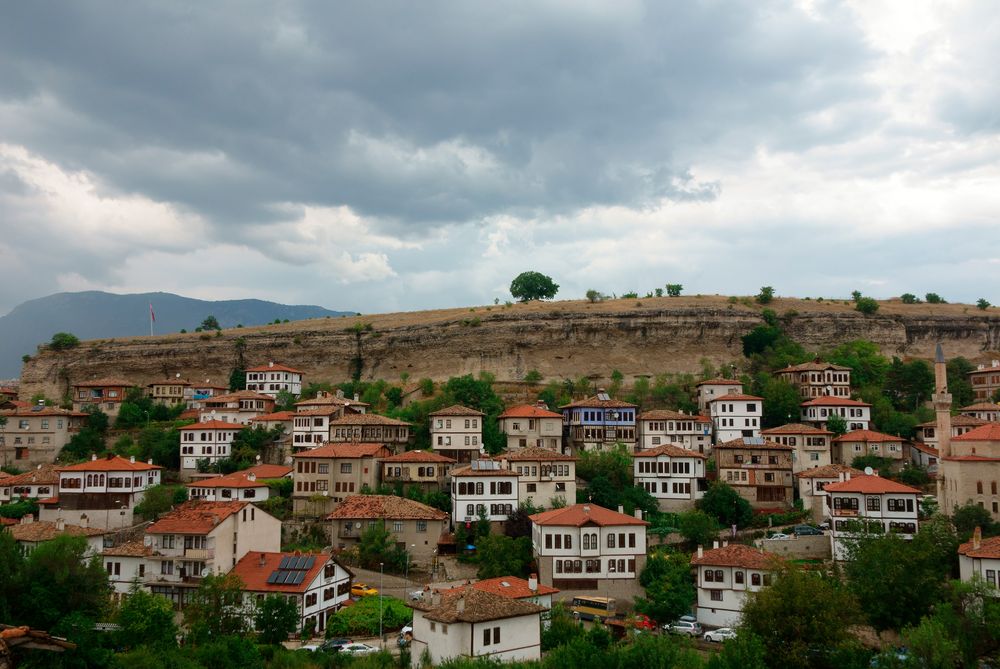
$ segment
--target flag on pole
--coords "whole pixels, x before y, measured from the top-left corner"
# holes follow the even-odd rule
[[[151,321],[155,322],[155,314],[152,306],[150,302],[149,307]]]

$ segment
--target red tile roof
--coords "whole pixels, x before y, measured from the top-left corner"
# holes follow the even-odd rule
[[[814,426],[801,423],[792,423],[764,430],[760,433],[764,435],[803,434],[810,434],[829,435],[833,434],[831,431],[818,428]]]
[[[971,455],[966,455],[962,456],[949,456],[941,459],[948,461],[969,462],[1000,462],[1000,457],[993,456]]]
[[[454,459],[431,451],[421,450],[411,450],[387,457],[382,460],[385,463],[393,463],[397,462],[404,463],[430,463],[449,464],[457,462]]]
[[[59,471],[54,464],[42,464],[34,469],[3,479],[2,486],[39,485],[57,485],[59,481]]]
[[[245,429],[245,425],[237,423],[231,423],[224,421],[212,419],[212,420],[204,421],[182,427],[178,430],[207,430],[211,429],[216,430],[240,430]]]
[[[453,405],[428,414],[430,416],[464,416],[477,417],[485,415],[484,413],[477,410],[459,405]]]
[[[850,367],[838,365],[832,363],[815,360],[817,361],[806,362],[796,365],[787,366],[774,372],[775,374],[787,372],[818,371],[830,370],[841,371],[852,371]]]
[[[507,409],[499,415],[499,419],[512,418],[534,418],[541,419],[545,418],[562,419],[562,414],[554,412],[532,405],[519,405]]]
[[[648,449],[639,450],[634,453],[632,457],[656,457],[662,455],[678,458],[684,458],[691,457],[703,459],[707,457],[703,454],[671,444],[665,444]]]
[[[697,382],[696,387],[704,385],[738,385],[743,386],[742,382],[738,380],[721,378],[714,378]]]
[[[236,574],[243,583],[243,590],[253,592],[298,593],[303,593],[312,585],[316,578],[324,569],[328,562],[337,562],[332,556],[320,553],[294,553],[286,552],[276,553],[270,552],[250,551],[232,568],[231,573]],[[313,565],[307,570],[300,584],[276,584],[267,582],[272,573],[278,570],[283,559],[292,556],[314,558]],[[348,575],[354,575],[341,565]]]
[[[987,423],[969,431],[964,434],[958,436],[952,437],[951,441],[1000,441],[1000,423]]]
[[[707,401],[711,404],[718,401],[763,401],[763,398],[755,396],[739,393],[728,393],[728,394],[715,397]]]
[[[152,555],[153,551],[151,546],[147,546],[143,540],[139,539],[134,541],[127,542],[115,547],[105,549],[101,554],[107,557],[146,557]]]
[[[296,402],[294,406],[336,406],[351,407],[356,406],[369,407],[371,404],[362,401],[329,395],[329,396],[311,398]]]
[[[871,443],[896,442],[900,442],[905,441],[900,437],[871,430],[854,430],[833,439],[833,443],[842,443],[865,442]]]
[[[860,401],[847,398],[830,396],[824,396],[815,398],[802,402],[801,406],[807,407],[812,406],[841,406],[864,407],[870,407],[870,404]]]
[[[309,449],[293,454],[292,458],[350,458],[373,457],[389,457],[392,452],[382,443],[357,443],[347,442],[345,443],[328,443],[314,449]]]
[[[278,412],[270,413],[260,415],[250,418],[250,422],[279,422],[292,421],[295,415],[298,415],[293,411],[282,411]]]
[[[538,582],[536,591],[529,590],[527,579],[511,576],[504,576],[477,581],[471,585],[474,589],[512,599],[524,599],[536,596],[552,595],[561,591],[557,588],[546,586]]]
[[[939,453],[938,449],[931,446],[927,444],[917,441],[911,443],[911,447],[919,451],[931,456],[938,457]]]
[[[147,387],[158,386],[162,385],[175,386],[191,386],[192,384],[185,380],[177,378],[172,378],[164,380],[151,382],[145,385]]]
[[[696,554],[692,556],[691,565],[723,566],[762,570],[773,570],[778,568],[782,561],[780,557],[774,554],[742,544],[731,544],[718,548],[704,550],[701,558]]]
[[[333,416],[341,413],[342,408],[338,406],[328,405],[324,405],[309,409],[299,409],[293,414],[293,417],[312,416]]]
[[[677,411],[665,410],[653,410],[641,413],[638,417],[639,421],[656,420],[695,421],[696,422],[710,423],[711,419],[705,416],[698,414],[688,414]]]
[[[524,462],[559,461],[575,461],[579,459],[575,456],[564,454],[548,449],[536,446],[531,446],[495,456],[493,460],[505,460],[511,462],[519,461]]]
[[[764,450],[795,450],[792,446],[771,441],[766,439],[762,439],[763,444],[746,443],[744,436],[727,442],[718,444],[713,448],[718,449],[741,449]]]
[[[183,504],[160,518],[146,529],[146,534],[208,534],[223,521],[248,506],[249,502],[237,501],[215,501],[215,502],[192,500]]]
[[[229,474],[215,477],[197,480],[186,484],[187,488],[266,488],[267,484],[257,479],[251,480],[249,476],[245,473],[234,472]]]
[[[345,519],[376,519],[380,518],[396,520],[429,520],[446,521],[450,516],[446,513],[428,505],[401,497],[385,495],[354,495],[346,498],[327,518],[332,520]]]
[[[34,521],[10,526],[6,529],[16,541],[35,542],[48,541],[62,534],[73,536],[100,536],[109,533],[104,529],[66,524],[62,530],[57,529],[57,522],[45,521]]]
[[[247,372],[257,372],[280,371],[299,374],[303,374],[305,372],[280,364],[271,363],[264,365],[260,365],[246,369]]]
[[[589,408],[636,408],[637,405],[615,399],[601,399],[596,396],[575,401],[558,408],[563,409],[580,407]]]
[[[406,422],[390,418],[376,414],[364,413],[366,414],[347,414],[330,422],[331,426],[376,425],[395,426],[411,426],[411,423]]]
[[[77,417],[86,417],[90,414],[83,412],[77,412],[49,406],[41,407],[24,402],[25,406],[15,406],[17,408],[0,411],[0,416],[13,417],[52,416]],[[19,402],[14,404],[20,404]]]
[[[108,454],[107,456],[60,468],[60,471],[82,471],[86,472],[91,471],[108,472],[131,471],[146,471],[163,469],[163,467],[149,463],[127,459],[117,455]]]
[[[974,542],[971,540],[960,545],[958,549],[958,554],[973,558],[1000,559],[1000,537],[982,538],[979,548],[974,548]]]
[[[1000,405],[990,402],[981,402],[960,408],[959,411],[965,412],[966,411],[1000,411]]]
[[[433,601],[437,598],[433,596],[427,601],[415,602],[408,604],[414,609],[422,612],[425,619],[449,624],[457,622],[476,623],[515,617],[541,614],[545,609],[529,602],[505,597],[489,592],[478,590],[472,586],[465,586],[440,593],[440,602],[435,606]]]
[[[576,504],[562,508],[546,511],[529,516],[534,524],[544,526],[566,526],[579,527],[591,524],[601,526],[622,526],[626,525],[645,526],[650,524],[648,522],[626,514],[619,513],[591,503],[592,504]]]
[[[461,467],[451,470],[451,478],[467,476],[481,476],[486,477],[490,476],[509,477],[518,477],[517,473],[509,469],[500,467],[496,469],[473,469],[471,465]]]
[[[275,399],[267,395],[261,394],[254,391],[242,390],[220,395],[215,395],[198,400],[207,404],[219,403],[236,402],[242,399],[253,399],[262,401],[273,404],[275,403]]]
[[[290,466],[270,464],[259,464],[237,472],[235,473],[254,474],[258,480],[263,479],[276,479],[283,478],[291,474],[294,469]]]
[[[875,475],[864,475],[858,476],[852,476],[849,480],[826,485],[824,489],[830,492],[853,492],[867,494],[884,494],[888,493],[907,494],[922,494],[921,490]]]
[[[828,478],[837,479],[843,473],[850,473],[851,477],[863,476],[864,472],[849,466],[835,463],[802,471],[795,474],[796,478]]]
[[[972,416],[961,414],[957,414],[951,417],[951,423],[952,427],[959,426],[978,426],[986,424],[988,422],[984,419]],[[935,420],[919,423],[918,427],[937,427],[937,421]]]

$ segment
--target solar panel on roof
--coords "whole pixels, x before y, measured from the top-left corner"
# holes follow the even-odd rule
[[[304,580],[305,572],[301,571],[294,572],[292,584],[296,585],[300,584]]]
[[[293,559],[293,556],[284,556],[281,560],[279,565],[279,569],[283,569],[287,568],[287,565],[289,561]]]
[[[267,582],[268,584],[272,584],[276,583],[277,578],[280,573],[281,572],[275,571],[268,576]]]
[[[315,557],[311,556],[305,557],[305,564],[303,569],[307,570],[312,568],[315,563]]]
[[[304,562],[306,559],[300,556],[296,556],[293,560],[289,565],[289,569],[297,570],[301,569]]]
[[[743,440],[746,445],[764,445],[765,440],[761,437],[744,437]]]

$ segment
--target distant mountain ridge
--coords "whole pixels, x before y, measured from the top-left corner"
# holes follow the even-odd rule
[[[129,337],[149,334],[149,310],[151,304],[155,315],[154,334],[177,332],[184,328],[192,332],[209,315],[215,316],[222,328],[230,328],[240,324],[247,326],[263,325],[277,319],[293,321],[307,319],[351,315],[356,312],[333,311],[316,305],[287,305],[255,299],[208,301],[162,292],[131,294],[116,294],[98,291],[60,293],[24,302],[0,318],[0,378],[20,376],[23,354],[34,355],[39,344],[48,342],[55,332],[69,332],[82,339]]]

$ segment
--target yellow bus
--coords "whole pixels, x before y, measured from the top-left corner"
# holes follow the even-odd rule
[[[616,604],[615,599],[611,598],[591,596],[578,596],[573,598],[571,605],[569,609],[574,615],[583,620],[596,620],[600,621],[614,616]]]

